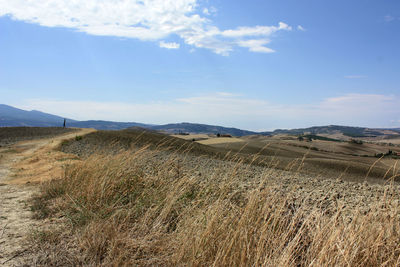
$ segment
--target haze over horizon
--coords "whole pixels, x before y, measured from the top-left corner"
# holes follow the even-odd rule
[[[1,103],[28,110],[32,109],[78,120],[106,120],[155,124],[163,124],[183,121],[226,126],[258,131],[280,128],[301,128],[318,125],[342,125],[372,127],[400,127],[400,2],[395,0],[373,1],[340,1],[324,2],[313,0],[306,3],[298,1],[255,1],[157,0],[116,0],[108,2],[93,0],[81,1],[51,0],[0,0],[0,85]]]

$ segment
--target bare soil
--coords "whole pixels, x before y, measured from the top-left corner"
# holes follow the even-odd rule
[[[14,144],[3,145],[0,149],[0,266],[25,266],[24,262],[27,262],[27,258],[34,258],[29,252],[26,240],[27,235],[35,228],[39,227],[39,221],[33,220],[31,211],[28,203],[31,198],[38,190],[38,183],[53,178],[61,177],[62,169],[62,164],[69,160],[74,160],[76,157],[60,152],[54,150],[65,140],[73,138],[78,135],[84,135],[95,130],[90,129],[82,129],[73,132],[51,137],[44,138],[26,141],[22,141]],[[30,134],[29,139],[34,138]],[[31,265],[35,265],[33,261]]]

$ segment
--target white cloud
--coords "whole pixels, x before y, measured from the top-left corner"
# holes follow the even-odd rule
[[[269,36],[273,33],[280,30],[292,30],[292,28],[286,24],[280,21],[279,26],[266,26],[244,27],[238,27],[237,29],[233,30],[226,30],[221,33],[222,36],[227,37],[236,37],[257,36]]]
[[[297,29],[301,31],[306,31],[306,30],[303,26],[299,25],[298,24]]]
[[[163,41],[162,40],[159,44],[160,47],[170,49],[178,49],[180,48],[180,44],[174,42],[168,43],[167,43]]]
[[[215,15],[217,12],[217,8],[213,7],[215,6],[210,6],[209,8],[205,7],[206,8],[203,8],[202,12],[203,14],[208,16],[213,15]]]
[[[161,41],[171,35],[175,35],[183,39],[184,43],[199,48],[209,49],[218,54],[226,55],[242,42],[251,39],[270,37],[273,33],[283,30],[292,30],[290,26],[282,22],[277,26],[259,26],[249,27],[241,26],[236,29],[221,30],[212,24],[211,20],[200,15],[202,14],[213,14],[217,11],[215,7],[203,8],[202,13],[199,7],[198,0],[111,0],[107,1],[101,0],[9,0],[0,0],[0,16],[9,15],[13,19],[37,24],[48,27],[66,27],[93,35],[133,38],[145,41]],[[271,52],[271,49],[264,47],[249,47],[250,51],[257,52]]]
[[[250,98],[226,92],[220,92],[214,94],[182,98],[164,102],[137,103],[79,101],[35,100],[27,100],[25,104],[17,107],[28,109],[35,109],[79,120],[98,119],[120,121],[133,121],[147,123],[165,123],[186,121],[237,127],[245,129],[254,129],[293,128],[306,126],[335,124],[359,126],[380,127],[400,127],[398,121],[400,117],[400,97],[376,94],[351,94],[323,99],[316,103],[308,105],[298,105],[278,104],[262,99]]]
[[[270,42],[269,40],[255,39],[252,40],[240,41],[238,43],[239,46],[249,48],[250,51],[255,52],[268,53],[272,53],[276,51],[264,46]]]

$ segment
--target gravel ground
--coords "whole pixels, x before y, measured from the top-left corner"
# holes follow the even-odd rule
[[[2,149],[0,149],[0,193],[0,266],[25,266],[28,250],[26,242],[26,236],[32,228],[38,225],[38,221],[32,220],[32,213],[30,210],[28,203],[34,193],[37,192],[37,188],[32,186],[24,185],[17,186],[7,184],[9,178],[12,173],[12,164],[21,159],[21,156],[10,153],[3,154],[5,148]]]

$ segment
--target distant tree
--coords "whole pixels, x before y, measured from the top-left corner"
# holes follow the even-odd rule
[[[221,136],[220,133],[217,133],[217,137],[220,137]]]
[[[304,137],[303,136],[299,136],[298,139],[300,141],[304,141]]]

